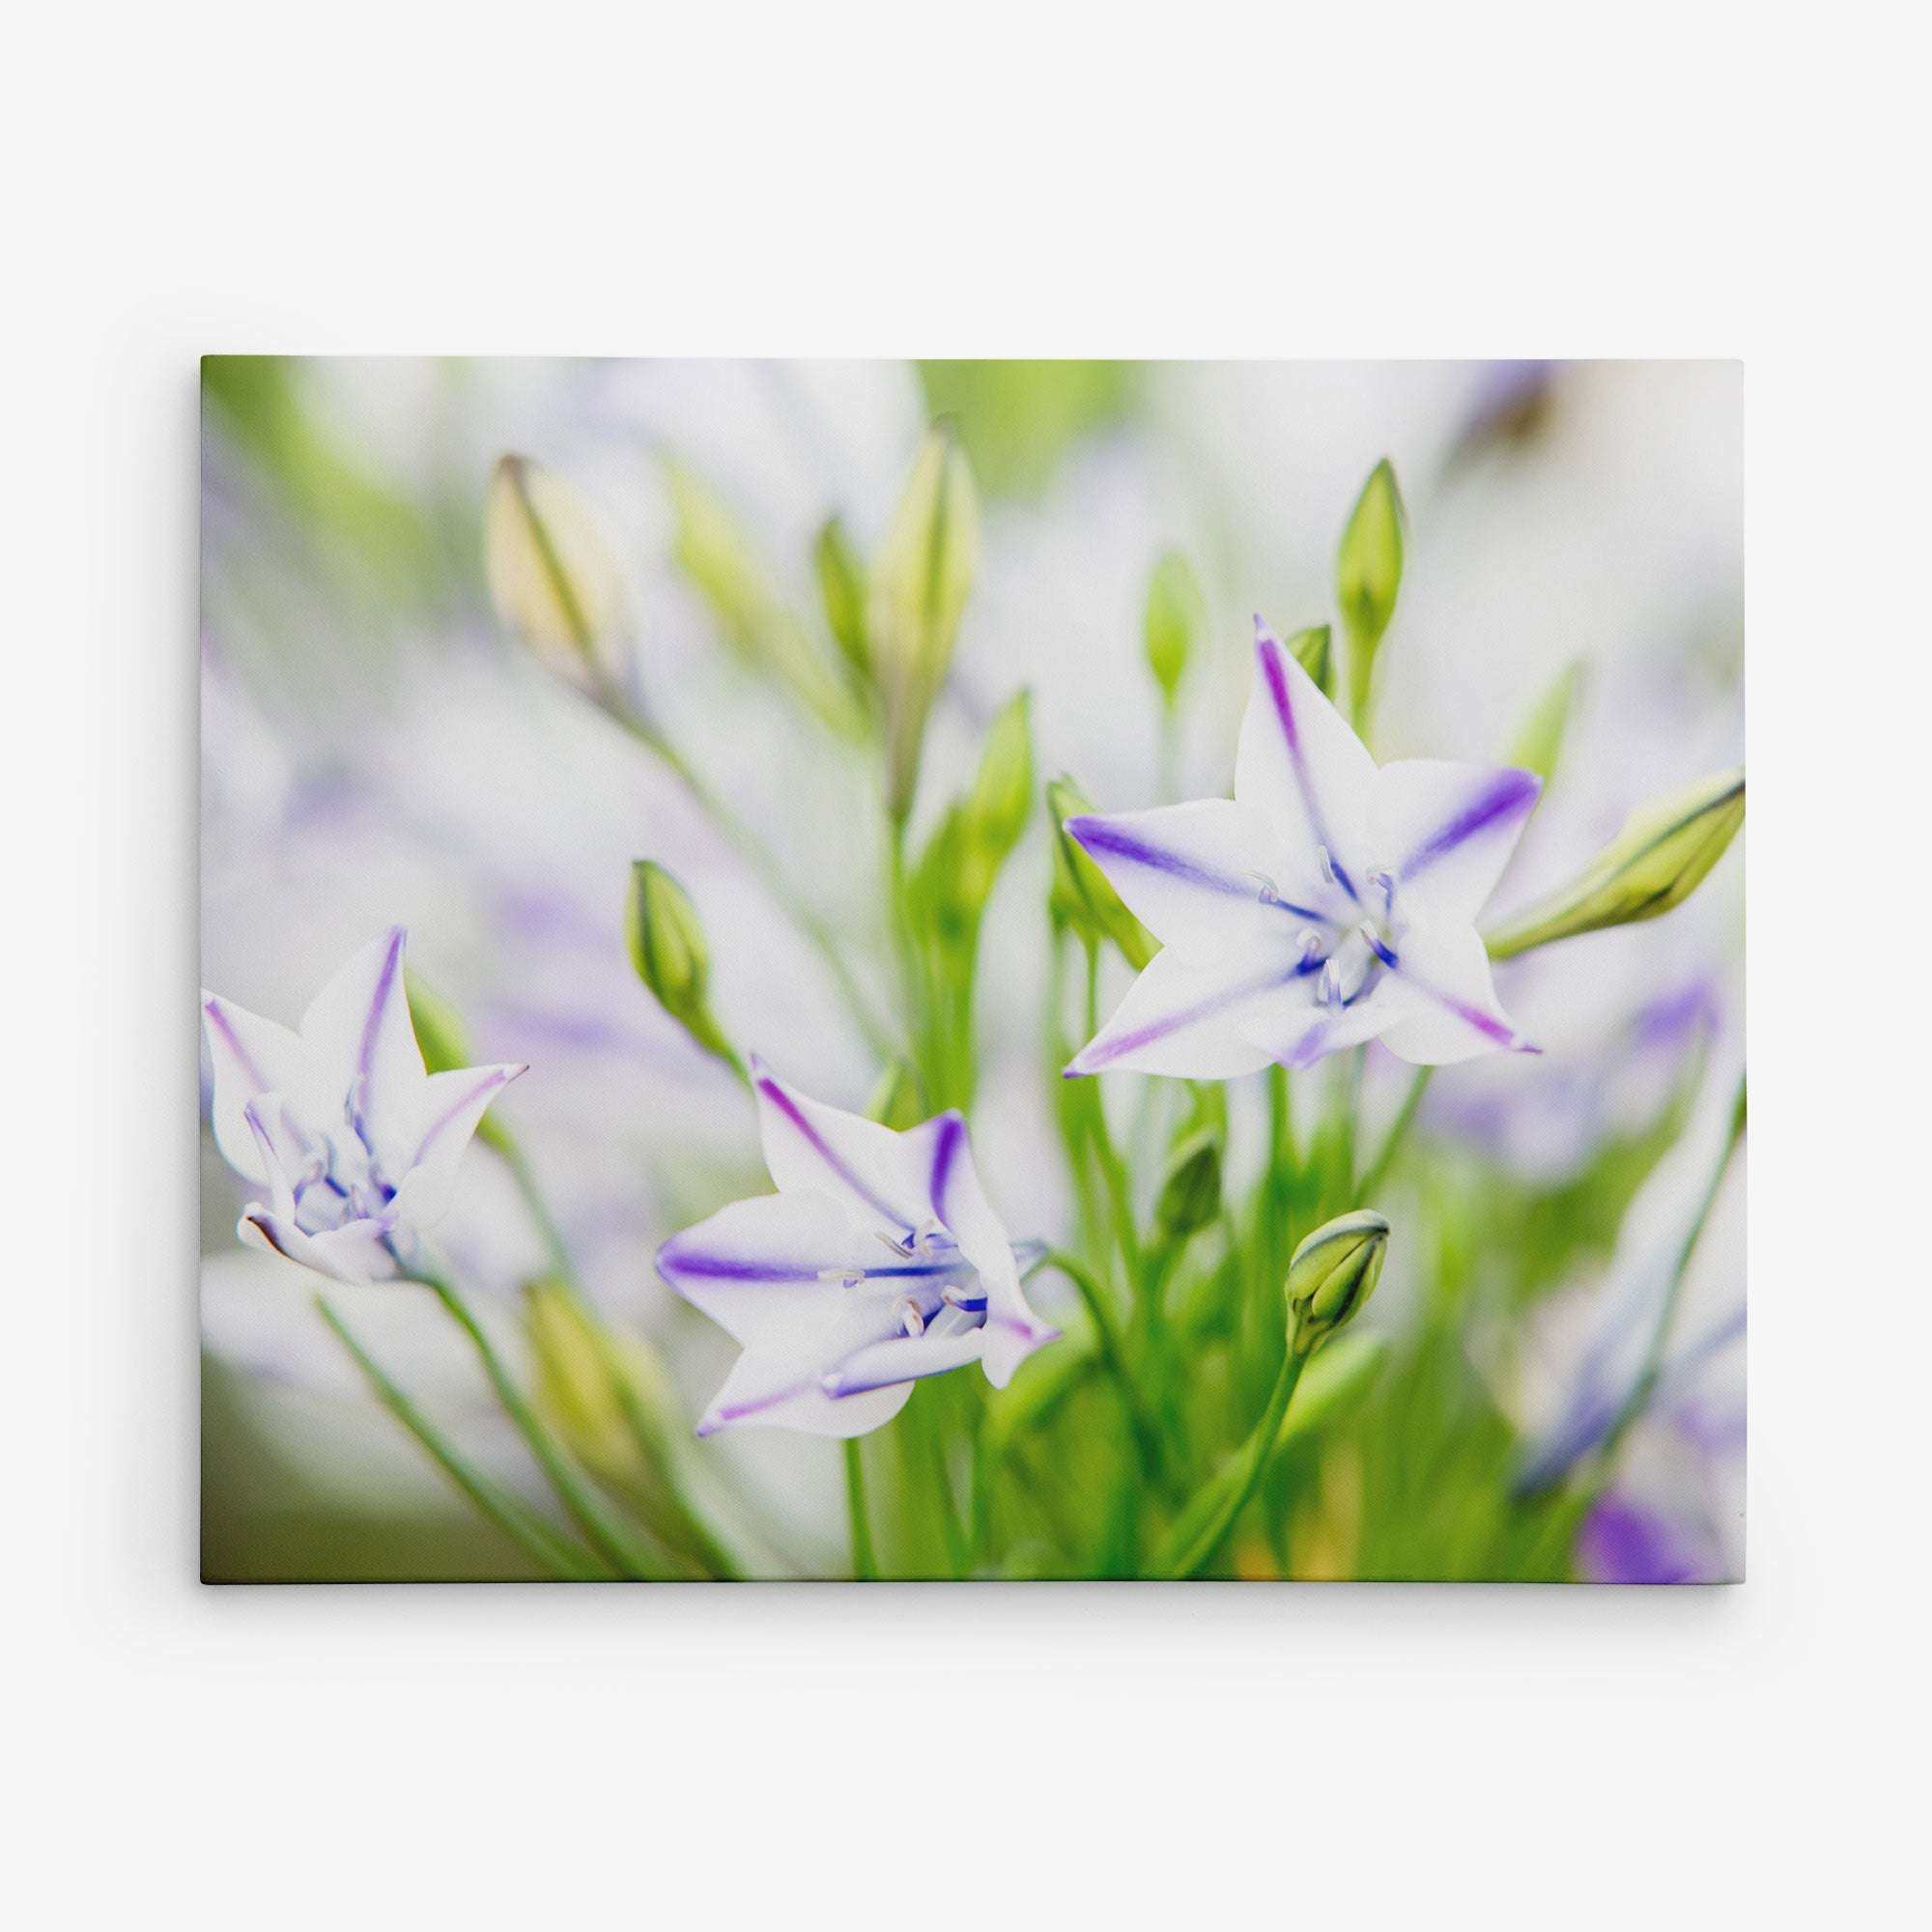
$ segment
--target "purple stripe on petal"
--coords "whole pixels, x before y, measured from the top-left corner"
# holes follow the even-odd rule
[[[816,1263],[748,1261],[724,1256],[699,1254],[677,1250],[673,1241],[660,1251],[660,1268],[668,1275],[674,1272],[700,1279],[732,1282],[802,1283],[818,1281],[823,1271]]]
[[[1065,829],[1091,855],[1105,855],[1147,867],[1204,889],[1262,903],[1273,903],[1292,916],[1321,923],[1324,916],[1315,910],[1281,900],[1264,900],[1257,881],[1251,877],[1233,874],[1194,862],[1097,816],[1080,815],[1067,819]]]
[[[358,1072],[366,1078],[369,1074],[382,1023],[393,991],[406,934],[404,928],[397,926],[390,929],[387,948],[365,1020],[359,1044],[356,1064]]]
[[[450,1106],[425,1132],[410,1164],[413,1167],[422,1163],[438,1139],[480,1094],[491,1092],[506,1084],[514,1075],[508,1068],[498,1067],[490,1070],[467,1093]]]
[[[214,1030],[218,1033],[243,1075],[257,1092],[267,1091],[268,1083],[245,1048],[218,998],[211,998],[204,1002],[204,1011]]]
[[[1531,772],[1508,769],[1489,781],[1458,814],[1418,843],[1398,867],[1399,877],[1406,881],[1493,824],[1525,813],[1541,792],[1541,782]]]
[[[844,1160],[810,1122],[778,1081],[766,1073],[757,1077],[757,1091],[773,1104],[835,1174],[861,1198],[884,1217],[911,1233],[914,1223],[876,1192]]]
[[[1077,1056],[1068,1072],[1094,1072],[1126,1055],[1153,1043],[1246,999],[1302,977],[1305,968],[1299,960],[1286,969],[1276,968],[1261,977],[1219,991],[1176,1013],[1162,1016],[1102,1044],[1091,1043]]]
[[[811,1385],[808,1380],[787,1386],[756,1398],[713,1409],[696,1426],[695,1433],[701,1437],[710,1435],[725,1425],[764,1411],[809,1391]]]
[[[947,1220],[946,1192],[952,1169],[965,1138],[964,1122],[955,1111],[941,1118],[935,1144],[930,1179],[930,1192],[937,1217],[944,1224]]]
[[[1328,855],[1328,866],[1338,886],[1359,904],[1359,895],[1337,854],[1318,800],[1300,738],[1287,680],[1284,648],[1258,613],[1256,619],[1258,662],[1281,728],[1304,808],[1316,838]]]

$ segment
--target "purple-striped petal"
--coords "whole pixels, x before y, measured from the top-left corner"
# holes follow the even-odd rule
[[[1343,896],[1324,884],[1311,860],[1304,873],[1284,877],[1283,853],[1267,820],[1230,800],[1216,799],[1118,814],[1083,814],[1066,820],[1066,830],[1091,856],[1132,912],[1166,945],[1190,955],[1214,954],[1231,946],[1284,949],[1293,945],[1299,929],[1323,921],[1324,911]]]
[[[390,1171],[403,1172],[419,1137],[421,1094],[427,1077],[409,1015],[405,980],[406,932],[396,925],[357,952],[312,1001],[301,1021],[301,1037],[308,1054],[314,1093],[303,1097],[310,1108],[348,1108],[359,1131]]]
[[[301,1092],[306,1063],[301,1041],[292,1031],[204,991],[201,1007],[213,1075],[212,1123],[216,1143],[226,1162],[248,1180],[265,1185],[270,1174],[243,1112],[251,1098],[270,1093],[287,1094]]]
[[[1256,621],[1256,680],[1240,728],[1236,774],[1236,801],[1269,823],[1283,851],[1283,864],[1301,878],[1332,878],[1349,898],[1359,899],[1366,891],[1364,876],[1373,863],[1368,833],[1369,801],[1377,770],[1370,754],[1344,719],[1259,617]]]
[[[932,1216],[925,1151],[879,1123],[814,1100],[779,1079],[766,1064],[754,1056],[751,1064],[767,1170],[782,1193],[798,1192],[831,1199],[887,1240],[909,1241]]]
[[[431,1225],[447,1210],[462,1157],[490,1104],[505,1086],[528,1069],[522,1064],[507,1064],[473,1068],[452,1069],[428,1077],[422,1088],[420,1132],[396,1198],[403,1210],[419,1228]]]
[[[1395,1002],[1399,1015],[1381,1036],[1383,1043],[1399,1057],[1418,1065],[1453,1064],[1494,1050],[1540,1051],[1520,1034],[1500,1008],[1487,952],[1473,928],[1466,926],[1431,927],[1417,923],[1405,931],[1395,951],[1390,979],[1376,996]]]
[[[1267,1025],[1266,1013],[1307,1004],[1308,979],[1299,960],[1256,964],[1252,956],[1200,963],[1163,950],[1139,976],[1113,1016],[1065,1069],[1069,1075],[1125,1070],[1207,1079],[1232,1078],[1265,1067],[1271,1055],[1256,1043],[1255,1031]]]
[[[1435,760],[1404,760],[1383,767],[1377,776],[1372,805],[1372,831],[1382,865],[1394,874],[1398,895],[1414,901],[1431,920],[1472,923],[1490,896],[1516,847],[1541,790],[1540,781],[1527,771]]]

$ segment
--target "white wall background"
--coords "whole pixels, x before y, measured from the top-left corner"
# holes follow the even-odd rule
[[[1924,862],[1927,691],[1922,467],[1927,448],[1918,77],[1895,12],[1852,1],[1818,22],[1701,5],[1328,9],[1319,29],[1215,3],[1176,12],[978,8],[439,9],[345,5],[40,11],[13,23],[0,147],[9,207],[5,491],[8,1217],[4,1391],[11,1906],[31,1926],[170,1916],[202,1926],[1049,1922],[1669,1924],[1831,1912],[1833,1923],[1895,1923],[1915,1894],[1926,1620]],[[1096,1588],[955,1592],[203,1591],[193,1581],[194,1390],[190,1199],[195,355],[211,350],[1744,355],[1748,366],[1754,1040],[1751,1581],[1729,1592]]]

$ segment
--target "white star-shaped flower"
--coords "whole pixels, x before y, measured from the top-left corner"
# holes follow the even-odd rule
[[[1374,1038],[1412,1064],[1446,1064],[1496,1049],[1533,1051],[1500,1009],[1476,918],[1504,869],[1541,785],[1524,770],[1408,759],[1381,767],[1274,634],[1257,617],[1257,677],[1239,734],[1234,796],[1127,813],[1074,816],[1065,826],[1163,946],[1111,1019],[1072,1061],[1069,1075],[1118,1068],[1194,1078],[1232,1078],[1276,1063],[1298,1068],[1328,1053]]]

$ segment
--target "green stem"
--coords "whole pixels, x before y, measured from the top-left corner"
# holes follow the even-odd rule
[[[480,1471],[450,1443],[371,1356],[326,1295],[316,1295],[316,1307],[361,1372],[377,1398],[416,1440],[478,1512],[512,1540],[540,1568],[562,1580],[607,1580],[610,1573],[551,1529],[533,1511]]]
[[[847,1505],[850,1528],[851,1560],[853,1576],[857,1580],[877,1580],[878,1569],[868,1522],[860,1437],[848,1437],[842,1443]]]
[[[1290,1342],[1262,1417],[1233,1464],[1204,1490],[1179,1520],[1151,1574],[1164,1578],[1184,1578],[1196,1575],[1209,1560],[1255,1493],[1277,1446],[1287,1411],[1306,1359]]]
[[[1128,1174],[1114,1144],[1107,1124],[1100,1086],[1095,1078],[1081,1083],[1090,1090],[1089,1123],[1094,1149],[1113,1215],[1115,1235],[1130,1279],[1137,1283],[1143,1276],[1143,1258],[1133,1216]],[[1098,945],[1091,943],[1086,948],[1085,1003],[1089,1039],[1098,1034]]]
[[[659,1570],[655,1560],[606,1509],[589,1484],[583,1480],[521,1392],[497,1349],[459,1292],[444,1278],[424,1269],[412,1277],[431,1289],[470,1342],[501,1406],[519,1431],[563,1504],[594,1548],[622,1575],[646,1579]]]
[[[1061,1250],[1051,1250],[1041,1259],[1040,1265],[1054,1268],[1073,1284],[1093,1322],[1100,1357],[1120,1392],[1143,1467],[1150,1480],[1158,1480],[1161,1466],[1161,1439],[1157,1424],[1146,1405],[1145,1396],[1130,1372],[1119,1333],[1102,1286],[1082,1262]]]
[[[1741,1079],[1736,1094],[1725,1139],[1690,1225],[1674,1260],[1672,1273],[1637,1374],[1604,1438],[1598,1460],[1599,1469],[1607,1472],[1626,1435],[1647,1406],[1659,1383],[1691,1260],[1719,1193],[1734,1153],[1744,1134],[1747,1121],[1747,1087]]]
[[[847,962],[838,936],[829,923],[797,893],[783,865],[659,729],[617,693],[607,691],[601,695],[602,709],[666,766],[819,954],[856,1024],[876,1055],[887,1059],[895,1049],[891,1030],[875,1015],[869,999]]]
[[[1367,1172],[1351,1191],[1358,1203],[1366,1205],[1385,1180],[1416,1114],[1435,1068],[1425,1065],[1417,1068],[1398,1112]]]

